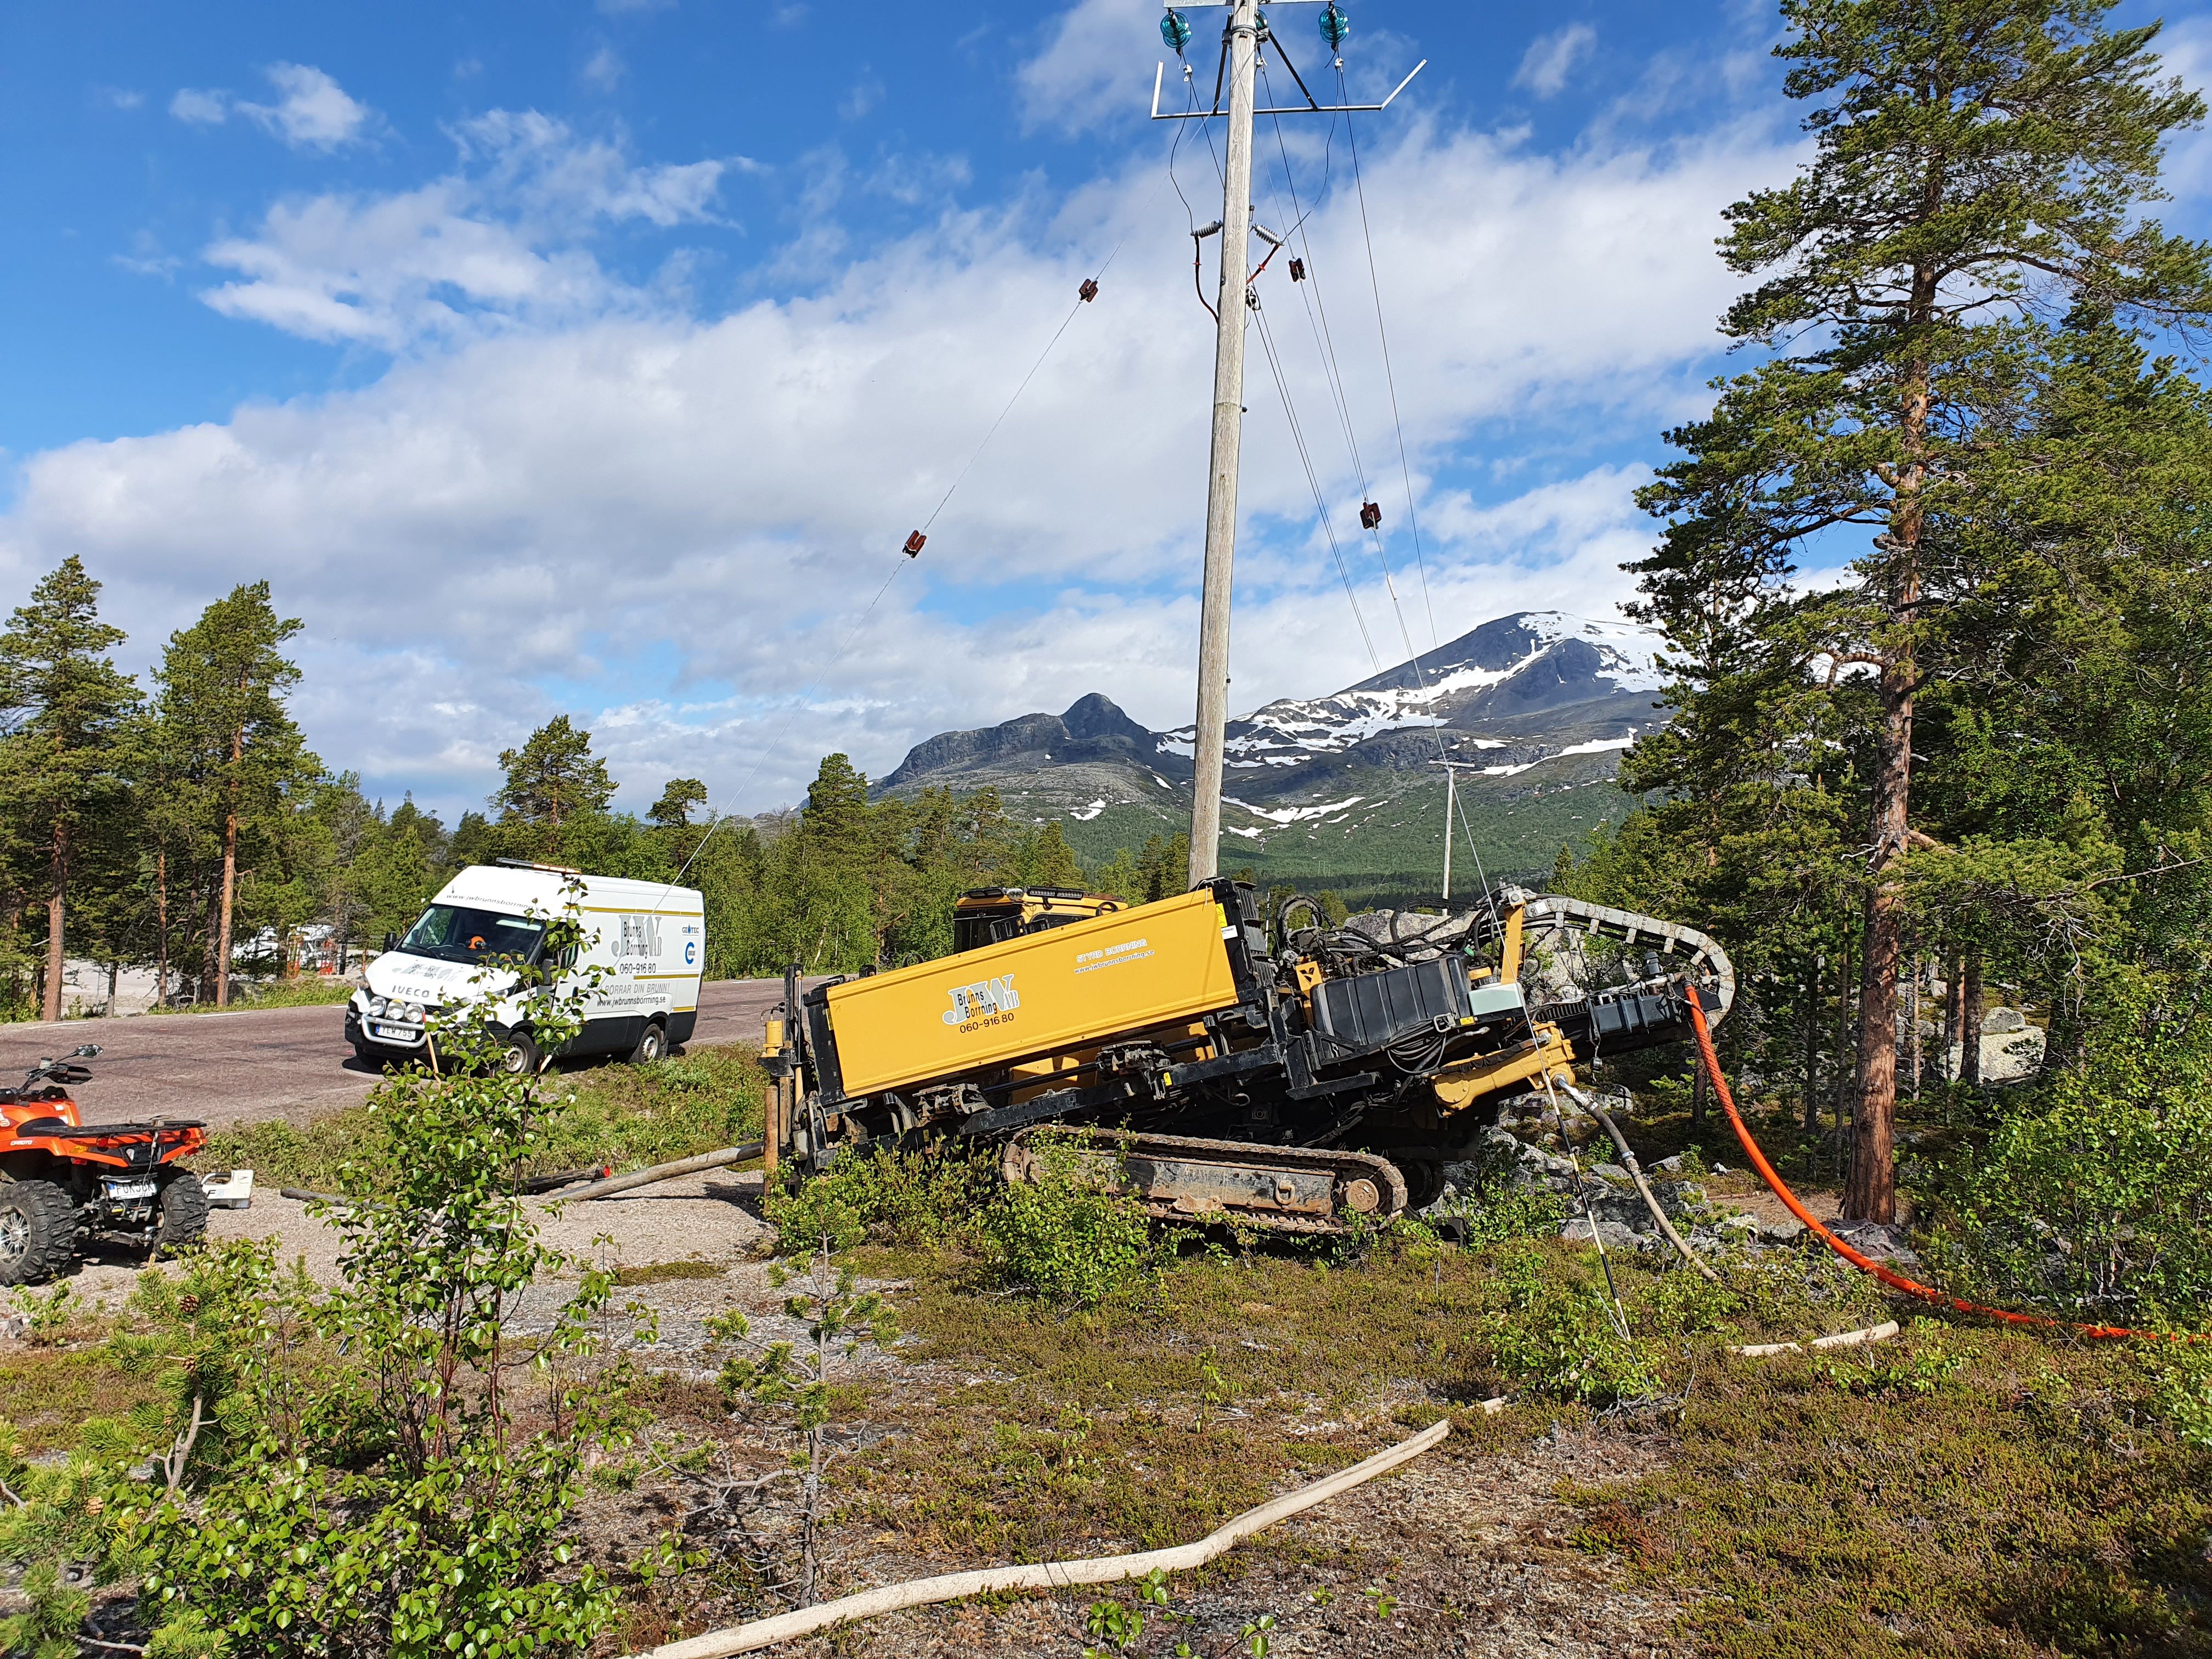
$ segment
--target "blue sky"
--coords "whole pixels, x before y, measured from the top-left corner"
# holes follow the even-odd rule
[[[791,799],[832,747],[880,774],[920,737],[1106,692],[1155,726],[1188,720],[1212,328],[1191,290],[1186,211],[1165,173],[1169,125],[1144,119],[1161,47],[1146,0],[943,6],[600,3],[456,7],[11,7],[0,27],[8,258],[2,262],[0,583],[14,596],[70,551],[105,581],[134,667],[231,583],[266,576],[304,629],[300,713],[325,761],[453,811],[491,787],[496,754],[556,711],[591,726],[637,807],[672,774],[704,776],[719,803],[752,811]],[[1605,616],[1629,591],[1616,566],[1648,539],[1628,496],[1720,363],[1711,322],[1732,289],[1711,247],[1720,208],[1747,188],[1786,179],[1802,142],[1778,90],[1771,8],[1733,3],[1546,5],[1351,0],[1350,84],[1364,95],[1430,62],[1395,106],[1358,128],[1366,204],[1423,538],[1425,598],[1413,548],[1345,134],[1311,119],[1261,131],[1261,219],[1285,222],[1284,158],[1304,203],[1314,283],[1262,283],[1270,331],[1380,659],[1530,605]],[[1235,660],[1237,703],[1322,692],[1371,672],[1255,335]],[[880,605],[870,599],[1108,252],[1113,265]],[[1384,510],[1405,625],[1349,527],[1361,489],[1318,344],[1321,295],[1352,438]],[[2197,138],[2176,154],[2171,223],[2202,231],[2212,168]],[[2168,6],[2172,62],[2197,84],[2212,46],[2201,5]],[[1328,79],[1311,5],[1281,5],[1275,24],[1300,71]],[[1189,131],[1175,174],[1202,222],[1219,206],[1206,146]],[[1210,81],[1208,12],[1190,56]]]

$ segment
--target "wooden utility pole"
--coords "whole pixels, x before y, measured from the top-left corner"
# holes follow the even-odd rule
[[[1225,752],[1232,577],[1239,478],[1250,222],[1251,142],[1259,23],[1257,0],[1233,0],[1226,26],[1229,97],[1217,305],[1217,348],[1202,589],[1194,757],[1194,779],[1188,875],[1193,887],[1217,875]]]

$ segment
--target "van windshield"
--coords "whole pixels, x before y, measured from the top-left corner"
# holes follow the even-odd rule
[[[431,904],[398,947],[404,952],[451,961],[476,962],[489,957],[518,957],[533,963],[544,936],[545,924],[543,921],[463,906]]]

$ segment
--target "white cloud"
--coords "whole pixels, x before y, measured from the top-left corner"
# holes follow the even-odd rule
[[[229,94],[225,91],[183,88],[174,94],[168,106],[171,116],[191,125],[221,125],[228,117]]]
[[[263,104],[234,98],[227,90],[183,88],[173,95],[168,107],[173,117],[192,125],[222,125],[234,112],[263,127],[293,148],[331,151],[368,138],[377,119],[374,111],[347,94],[334,79],[318,67],[281,62],[269,66],[264,73],[278,95],[275,103]]]
[[[1188,238],[1148,160],[1079,192],[1047,221],[1030,207],[952,214],[842,267],[819,290],[704,320],[608,276],[586,244],[617,218],[678,227],[709,214],[723,163],[653,167],[537,114],[495,113],[456,129],[461,165],[412,191],[289,201],[210,255],[239,276],[208,297],[222,310],[311,336],[418,348],[371,386],[145,437],[78,443],[29,459],[0,529],[0,573],[20,587],[68,553],[82,554],[145,649],[235,581],[268,575],[286,610],[307,618],[302,714],[325,757],[432,801],[480,799],[499,751],[563,704],[599,735],[626,787],[648,793],[672,772],[701,776],[749,808],[791,799],[830,747],[880,775],[919,738],[1106,691],[1157,727],[1187,720],[1212,331],[1191,295]],[[1788,170],[1792,153],[1758,127],[1727,127],[1684,146],[1535,154],[1498,137],[1408,121],[1366,159],[1366,195],[1428,537],[1428,588],[1444,636],[1525,605],[1593,611],[1626,590],[1615,563],[1649,543],[1627,498],[1638,476],[1573,456],[1678,415],[1732,289],[1710,245],[1719,206]],[[1235,667],[1237,706],[1328,690],[1369,673],[1257,349],[1251,370]],[[1340,198],[1310,222],[1311,283],[1266,279],[1267,312],[1338,518],[1357,503],[1303,306],[1324,284],[1347,399],[1372,470],[1395,460],[1357,214]],[[1501,420],[1558,474],[1498,507],[1431,480],[1462,444]],[[896,550],[944,494],[1100,258],[1126,234],[1122,252],[908,566]],[[1385,662],[1403,654],[1371,552],[1352,550],[1363,605]],[[1414,642],[1427,635],[1395,491],[1382,495]],[[842,662],[833,660],[870,592],[899,574]]]
[[[1529,45],[1512,83],[1529,90],[1540,98],[1550,98],[1564,89],[1571,70],[1595,46],[1595,30],[1588,23],[1575,23],[1539,38]]]
[[[566,125],[533,112],[493,112],[453,129],[460,164],[455,172],[414,190],[381,197],[331,193],[280,202],[252,234],[222,239],[204,252],[209,263],[238,274],[201,296],[224,314],[256,320],[311,339],[359,342],[394,350],[430,338],[455,339],[520,325],[542,325],[657,309],[656,296],[611,277],[581,244],[603,223],[638,219],[664,228],[707,219],[728,161],[641,167],[614,141],[580,139]]]
[[[863,118],[882,102],[885,89],[881,79],[875,76],[867,65],[862,64],[858,78],[838,101],[838,114],[848,121]]]
[[[134,89],[107,88],[100,89],[100,95],[111,107],[124,111],[136,110],[143,106],[145,100],[143,94]]]
[[[264,72],[280,97],[273,106],[240,102],[237,107],[242,113],[295,147],[331,150],[362,139],[374,112],[348,95],[327,73],[312,66],[278,62]]]
[[[1152,0],[1079,0],[1048,26],[1043,50],[1023,64],[1016,78],[1026,125],[1078,133],[1111,116],[1127,117],[1146,109],[1156,65],[1170,55],[1157,32],[1162,9]],[[1201,36],[1186,49],[1193,62],[1217,48]]]
[[[611,93],[619,86],[627,71],[623,60],[610,44],[601,43],[580,71],[580,77],[589,85],[603,94]]]

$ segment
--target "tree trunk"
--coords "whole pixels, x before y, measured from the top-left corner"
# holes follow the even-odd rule
[[[220,921],[216,974],[216,1002],[217,1008],[228,1007],[234,900],[239,817],[238,811],[239,782],[236,774],[242,754],[243,726],[234,729],[231,757],[233,775],[230,780],[225,823],[220,905]]]
[[[169,934],[167,910],[166,845],[157,845],[155,901],[157,927],[157,979],[155,1006],[166,1006],[168,994],[169,962],[168,958]]]
[[[1818,1068],[1818,1051],[1822,1023],[1820,1006],[1820,959],[1816,956],[1810,959],[1803,985],[1803,1132],[1808,1138],[1818,1133],[1820,1094]]]
[[[1869,904],[1862,973],[1854,1133],[1850,1172],[1844,1191],[1843,1214],[1847,1218],[1888,1224],[1894,1219],[1893,1120],[1897,1077],[1897,978],[1905,930],[1902,902],[1893,885],[1879,885]],[[1884,752],[1878,821],[1878,845],[1887,844],[1891,825],[1902,848],[1906,757],[1901,746],[1893,755]],[[1899,728],[1910,744],[1910,696],[1896,700],[1885,720],[1885,751]]]
[[[59,822],[55,823],[50,854],[50,884],[47,908],[48,935],[43,1000],[43,1017],[48,1023],[58,1022],[62,1016],[62,997],[65,961],[65,915],[64,898],[67,864],[66,831]]]
[[[112,1018],[115,1016],[119,976],[119,959],[111,958],[108,978],[106,1014]]]
[[[1853,1155],[1842,1209],[1845,1218],[1890,1224],[1895,1218],[1893,1124],[1897,1079],[1897,981],[1907,917],[1894,875],[1907,847],[1916,669],[1914,635],[1919,589],[1917,556],[1925,508],[1926,433],[1930,393],[1929,367],[1923,361],[1908,366],[1902,394],[1901,461],[1883,550],[1890,556],[1888,623],[1898,631],[1884,643],[1881,682],[1881,718],[1875,734],[1871,871],[1874,884],[1863,960]],[[1925,267],[1917,269],[1906,322],[1922,327],[1933,318],[1936,275]]]
[[[1924,971],[1923,960],[1916,953],[1911,962],[1909,997],[1906,1013],[1910,1035],[1909,1056],[1911,1090],[1917,1100],[1922,1085],[1923,1062],[1923,1044],[1920,1029],[1922,983]]]
[[[1963,1054],[1961,1038],[1963,1025],[1964,952],[1954,952],[1947,960],[1943,1027],[1944,1048],[1942,1069],[1944,1081],[1957,1081],[1960,1066],[1951,1058],[1954,1047]]]
[[[222,887],[218,880],[207,890],[201,972],[194,988],[195,1000],[204,1000],[210,994],[216,975],[222,916]]]
[[[1983,954],[1977,951],[1966,955],[1960,997],[1961,1063],[1960,1078],[1962,1082],[1978,1087],[1983,1082],[1981,1062],[1981,1027],[1984,1015]]]

